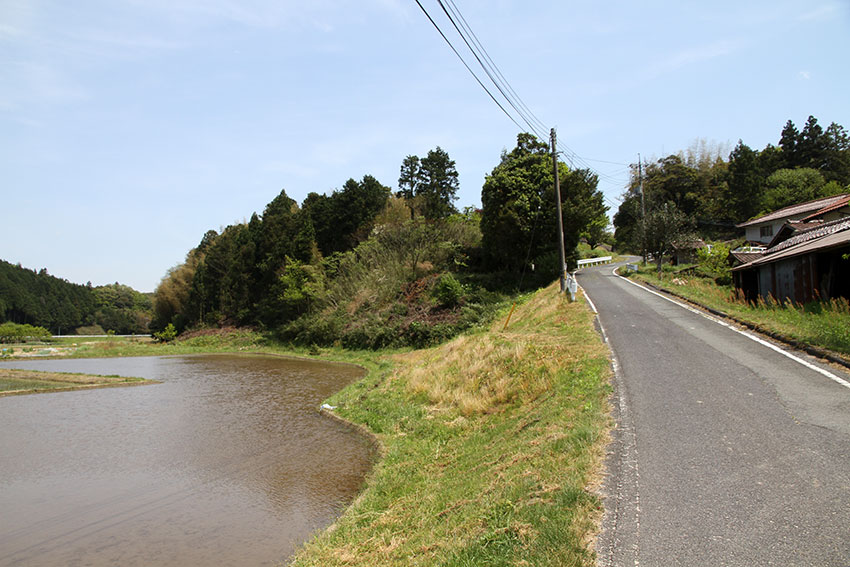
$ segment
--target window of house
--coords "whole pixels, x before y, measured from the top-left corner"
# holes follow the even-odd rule
[[[763,237],[769,237],[773,236],[773,226],[771,225],[760,226],[760,236]]]

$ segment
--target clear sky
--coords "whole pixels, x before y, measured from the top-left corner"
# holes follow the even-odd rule
[[[395,188],[402,158],[441,146],[455,161],[461,178],[458,206],[479,205],[483,178],[497,164],[502,150],[513,148],[519,128],[503,114],[455,56],[413,0],[0,0],[0,258],[79,283],[120,283],[151,292],[169,268],[181,262],[206,231],[242,221],[264,208],[282,189],[300,203],[309,192],[329,192],[366,173]],[[750,0],[609,2],[552,0],[454,0],[458,8],[514,90],[542,123],[557,130],[559,141],[598,173],[613,216],[628,178],[628,164],[685,150],[699,138],[730,151],[740,138],[755,150],[778,141],[781,129],[789,118],[800,128],[811,114],[824,126],[834,121],[850,129],[850,7],[848,0]],[[459,50],[466,48],[441,13],[436,0],[421,0]]]

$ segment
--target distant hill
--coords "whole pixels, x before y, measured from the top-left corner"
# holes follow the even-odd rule
[[[112,331],[118,334],[147,334],[152,312],[150,294],[144,294],[118,283],[97,287],[75,284],[48,274],[46,269],[35,271],[0,260],[0,321],[34,325],[46,328],[55,334],[73,334],[77,329],[84,328],[91,332],[101,332]]]

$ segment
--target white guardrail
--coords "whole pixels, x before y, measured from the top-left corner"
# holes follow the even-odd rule
[[[584,267],[608,263],[612,261],[612,256],[607,256],[605,257],[591,258],[578,260],[577,263],[579,269]]]

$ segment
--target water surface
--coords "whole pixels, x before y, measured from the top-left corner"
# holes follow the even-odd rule
[[[363,373],[353,366],[261,356],[210,355],[185,357],[19,361],[3,365],[43,370],[136,376],[159,380],[163,384],[6,397],[0,398],[0,565],[158,565],[272,565],[281,563],[315,531],[330,524],[357,492],[374,456],[369,440],[316,411],[320,402]]]

